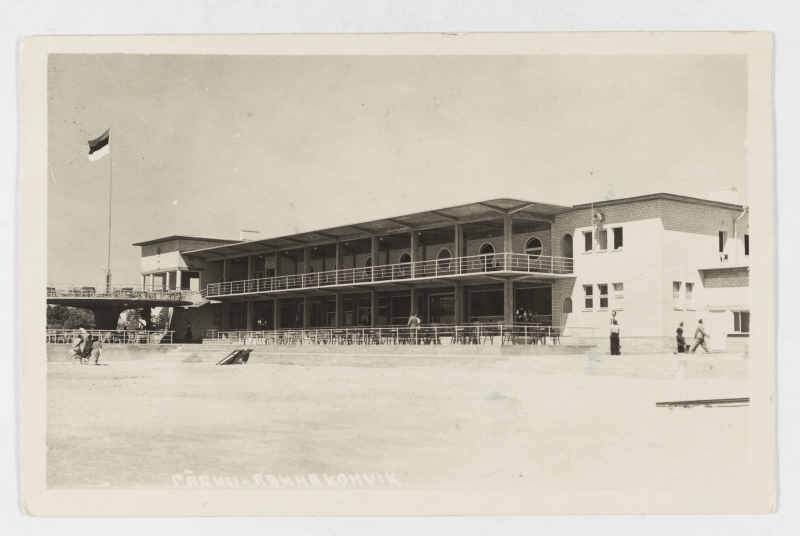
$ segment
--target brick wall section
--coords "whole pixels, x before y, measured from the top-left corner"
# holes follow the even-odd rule
[[[704,288],[726,288],[749,287],[749,270],[743,267],[742,268],[718,270],[719,271],[704,271],[702,280]]]

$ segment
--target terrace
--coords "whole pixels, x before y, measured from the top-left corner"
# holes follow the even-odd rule
[[[573,271],[573,258],[513,253],[493,253],[487,254],[354,268],[215,283],[209,284],[200,294],[207,299],[231,296],[245,296],[287,293],[294,291],[317,291],[321,289],[341,290],[364,288],[369,291],[374,284],[382,289],[407,288],[410,282],[422,286],[426,283],[474,284],[484,282],[537,280],[570,277]]]

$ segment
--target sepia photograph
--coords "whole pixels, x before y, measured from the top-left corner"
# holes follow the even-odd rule
[[[32,515],[374,515],[592,513],[755,513],[775,508],[771,37],[765,33],[729,34],[593,34],[270,37],[33,38],[23,57],[23,164],[23,270],[24,502]]]

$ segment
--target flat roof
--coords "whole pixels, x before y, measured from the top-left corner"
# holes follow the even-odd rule
[[[239,240],[231,239],[224,239],[198,236],[178,235],[173,235],[167,237],[159,238],[132,244],[134,246],[144,246],[174,240],[193,240],[226,243],[231,243],[240,242]]]
[[[425,230],[460,223],[469,223],[510,214],[517,218],[552,222],[555,215],[570,211],[573,207],[506,198],[500,198],[439,209],[363,222],[283,236],[243,242],[183,252],[185,254],[206,258],[218,256],[251,254],[264,251],[266,247],[271,250],[290,249],[337,240],[354,240],[368,237],[374,234],[391,234],[409,231],[413,229]]]
[[[581,204],[573,206],[574,209],[583,209],[593,207],[600,207],[609,206],[626,203],[662,199],[708,206],[738,210],[743,210],[744,206],[742,205],[722,202],[667,193],[656,193],[646,195],[630,197],[612,200],[606,200],[598,202]]]
[[[555,215],[593,207],[602,207],[634,202],[662,199],[742,211],[743,205],[733,204],[667,193],[651,194],[570,206],[542,203],[510,198],[502,198],[368,221],[311,231],[250,241],[242,241],[215,239],[203,239],[226,242],[222,245],[182,252],[186,254],[202,258],[208,258],[259,253],[298,248],[309,245],[317,245],[333,241],[363,239],[375,234],[387,235],[409,231],[413,229],[425,230],[460,223],[470,223],[510,214],[515,218],[553,222]],[[147,243],[155,243],[169,239],[161,239]],[[200,237],[169,237],[190,239]]]

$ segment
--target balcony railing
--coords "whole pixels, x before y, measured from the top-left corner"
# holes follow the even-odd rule
[[[195,291],[165,287],[151,287],[139,284],[121,285],[77,286],[47,286],[47,298],[102,298],[156,300],[188,301],[195,303],[203,299],[199,291]]]
[[[293,329],[270,331],[215,331],[206,334],[206,340],[213,339],[217,342],[235,345],[392,345],[415,344],[490,344],[507,345],[530,344],[584,344],[594,339],[596,328],[586,327],[569,327],[561,328],[548,326],[493,323],[476,323],[464,325],[434,325],[412,328],[397,326],[331,328]]]
[[[317,288],[340,285],[409,280],[497,272],[505,272],[551,274],[571,274],[573,270],[573,259],[564,257],[538,256],[510,253],[498,253],[487,255],[481,255],[367,267],[336,270],[331,271],[209,284],[202,292],[203,296],[209,298],[220,296]]]
[[[97,330],[91,329],[88,333],[105,344],[171,344],[173,340],[174,331],[152,330]],[[49,344],[70,344],[78,335],[80,330],[66,329],[48,329],[46,332],[46,342]]]

